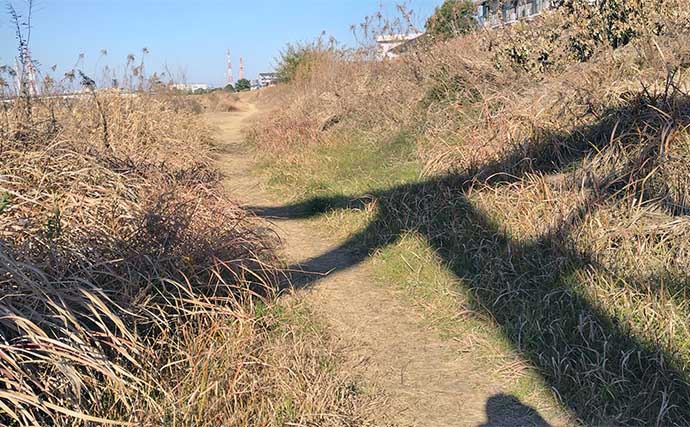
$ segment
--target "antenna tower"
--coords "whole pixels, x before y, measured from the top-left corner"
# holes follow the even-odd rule
[[[244,66],[243,59],[244,58],[240,57],[240,62],[239,79],[242,80],[244,79]]]
[[[227,84],[234,85],[232,66],[230,50],[228,48],[227,53],[227,58],[226,56],[227,62],[227,74],[226,76],[227,80]]]

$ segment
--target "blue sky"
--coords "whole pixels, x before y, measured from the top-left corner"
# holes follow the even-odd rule
[[[57,65],[59,75],[72,68],[82,52],[86,56],[80,67],[87,73],[96,74],[96,65],[124,66],[127,54],[133,53],[139,60],[143,46],[148,48],[147,71],[162,70],[165,64],[178,79],[184,74],[187,81],[219,85],[224,82],[225,54],[227,48],[231,48],[236,77],[240,55],[244,56],[246,76],[252,78],[259,72],[270,70],[279,51],[288,42],[313,40],[323,31],[346,44],[354,44],[349,28],[375,12],[381,7],[390,14],[400,0],[251,0],[245,1],[223,0],[36,0],[31,43],[32,54],[46,72],[51,65]],[[5,12],[0,18],[0,64],[13,64],[16,53],[14,30]],[[442,0],[412,0],[409,4],[417,13],[418,23],[422,22]],[[10,0],[17,9],[23,10],[27,0]],[[108,49],[107,57],[99,59],[101,49]]]

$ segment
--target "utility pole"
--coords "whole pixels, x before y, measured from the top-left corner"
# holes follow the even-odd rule
[[[244,78],[244,66],[243,59],[244,58],[240,57],[240,63],[239,63],[240,68],[239,73],[239,80],[243,80]]]

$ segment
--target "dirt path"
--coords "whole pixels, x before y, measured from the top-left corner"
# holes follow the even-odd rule
[[[298,219],[271,219],[284,244],[284,255],[291,264],[310,259],[308,269],[324,273],[336,268],[334,272],[321,276],[307,294],[332,327],[332,332],[353,345],[353,357],[363,358],[362,373],[367,380],[383,388],[391,403],[390,417],[393,424],[409,426],[497,426],[562,425],[564,418],[551,419],[503,392],[504,388],[482,365],[481,356],[460,342],[443,339],[427,327],[413,307],[401,301],[384,287],[373,284],[371,263],[367,261],[357,264],[349,262],[354,255],[343,249],[337,249],[339,243],[327,237],[307,221]],[[227,176],[227,186],[236,198],[247,206],[279,206],[289,203],[266,191],[261,180],[253,174],[254,158],[249,148],[243,143],[242,128],[248,124],[257,108],[248,104],[241,112],[209,114],[208,120],[219,129],[217,139],[224,147],[219,165]],[[327,257],[318,257],[331,251]]]

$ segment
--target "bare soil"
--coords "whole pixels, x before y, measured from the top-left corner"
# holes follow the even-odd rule
[[[361,376],[369,383],[383,389],[391,406],[382,409],[386,420],[395,425],[411,426],[529,426],[565,425],[573,423],[567,413],[543,395],[550,395],[543,390],[530,394],[525,403],[507,393],[507,384],[487,368],[486,357],[505,357],[505,355],[487,355],[459,340],[445,339],[425,324],[415,307],[403,301],[388,288],[374,283],[371,261],[358,263],[350,262],[353,254],[344,249],[338,249],[339,242],[318,229],[313,222],[302,219],[269,218],[283,243],[283,255],[287,263],[304,266],[304,274],[319,274],[315,284],[304,290],[300,290],[325,319],[333,334],[344,340],[352,350],[347,356],[360,361]],[[242,104],[240,111],[207,114],[208,121],[217,128],[217,141],[222,147],[218,165],[227,177],[227,187],[237,200],[248,206],[279,207],[290,202],[267,190],[263,179],[255,173],[255,159],[251,148],[245,141],[243,130],[256,117],[257,109],[254,104]]]

